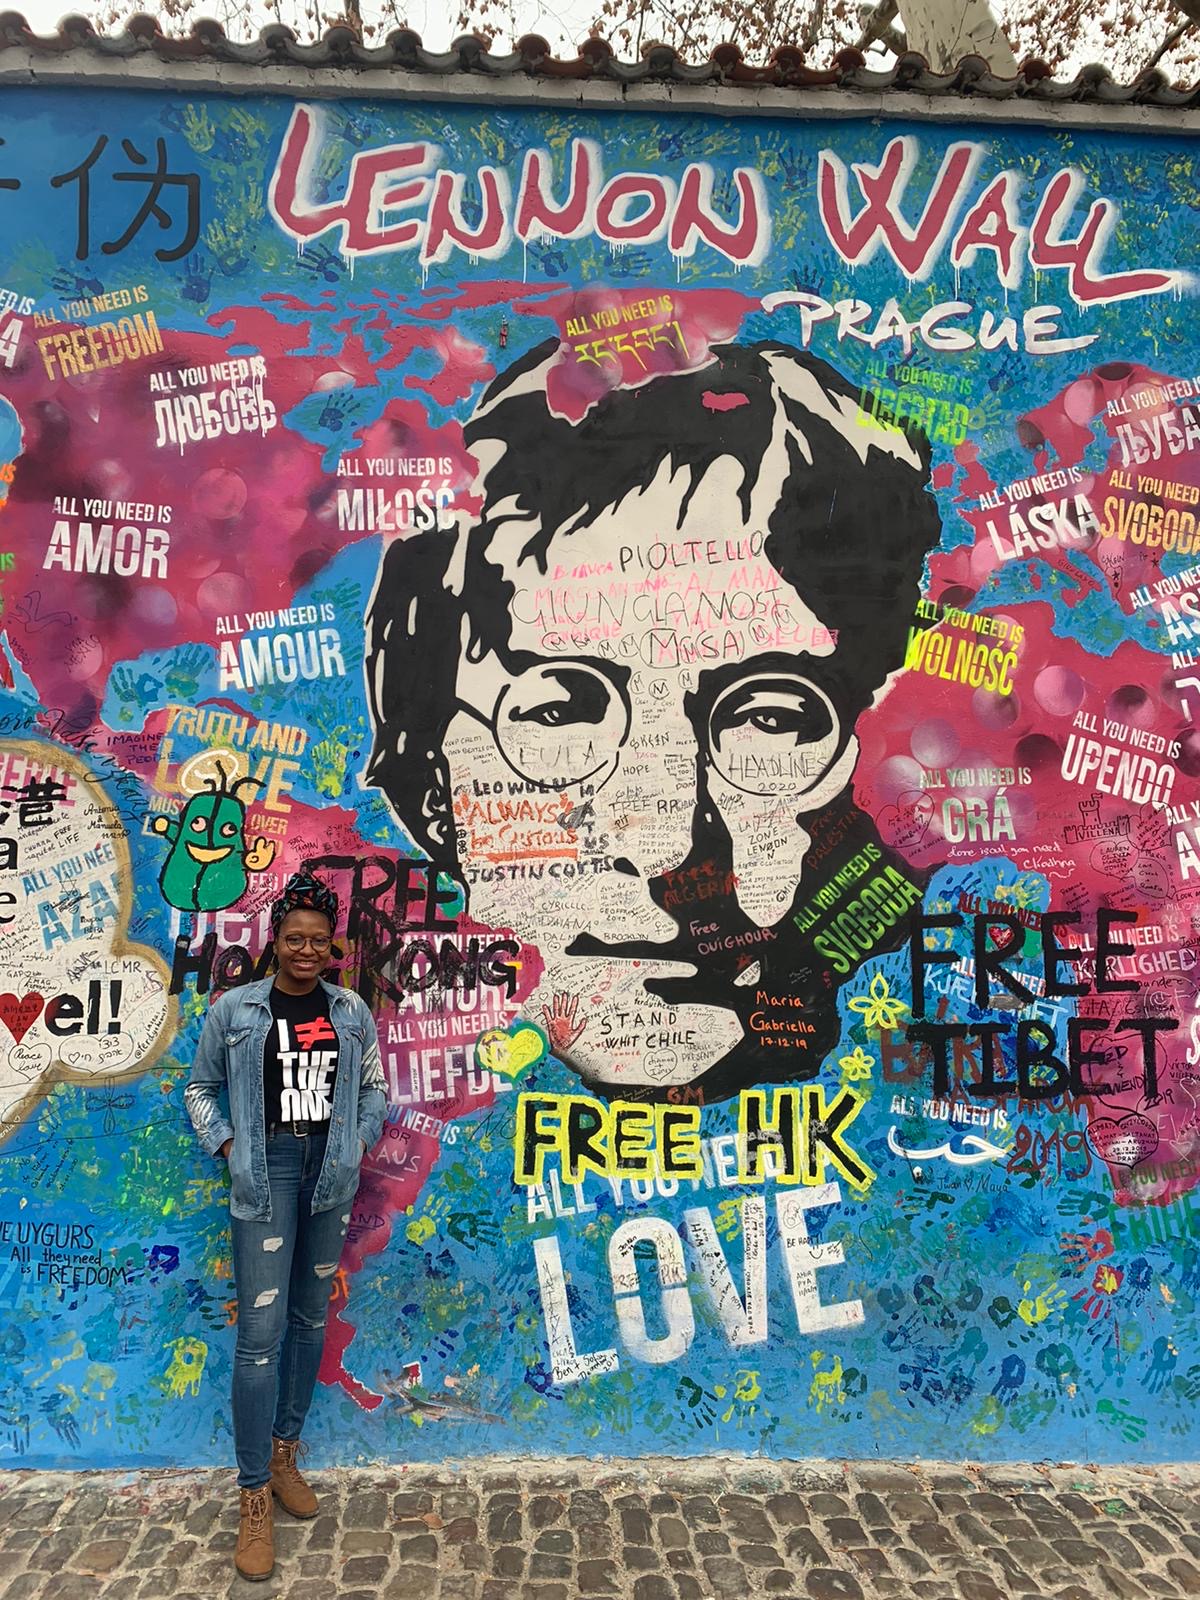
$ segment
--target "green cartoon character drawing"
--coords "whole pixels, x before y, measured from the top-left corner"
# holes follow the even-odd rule
[[[246,811],[236,792],[245,784],[259,784],[258,779],[242,778],[228,788],[228,775],[219,762],[215,763],[220,779],[207,778],[204,792],[191,796],[178,818],[156,815],[151,824],[153,831],[168,838],[170,846],[159,880],[164,899],[171,905],[186,911],[216,911],[233,905],[247,889],[249,871],[259,872],[267,869],[275,858],[276,845],[259,836],[248,849],[244,837]]]

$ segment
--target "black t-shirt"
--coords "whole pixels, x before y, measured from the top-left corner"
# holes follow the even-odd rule
[[[312,992],[301,995],[285,993],[273,984],[270,993],[272,1023],[266,1038],[263,1067],[265,1123],[302,1121],[324,1122],[330,1119],[339,1042],[329,1017],[328,998],[319,983]]]

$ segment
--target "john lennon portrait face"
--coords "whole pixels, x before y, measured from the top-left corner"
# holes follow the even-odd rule
[[[428,533],[390,546],[371,608],[367,669],[377,730],[372,772],[407,829],[436,860],[457,862],[474,918],[536,946],[544,969],[526,1012],[548,1030],[555,1052],[598,1092],[657,1096],[697,1083],[713,1098],[770,1078],[813,1076],[820,1064],[833,981],[795,925],[814,837],[845,811],[858,750],[853,724],[901,660],[925,553],[939,534],[923,441],[863,414],[856,390],[825,364],[780,345],[718,347],[711,365],[610,394],[576,425],[550,413],[544,383],[558,343],[538,348],[492,384],[466,430],[481,511],[453,533]],[[763,996],[794,995],[813,1023],[767,1045]]]

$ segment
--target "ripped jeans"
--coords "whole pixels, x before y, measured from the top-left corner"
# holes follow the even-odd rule
[[[239,1487],[256,1488],[269,1482],[272,1439],[298,1440],[309,1407],[322,1355],[329,1300],[349,1221],[349,1203],[311,1215],[310,1204],[325,1152],[325,1131],[297,1139],[287,1128],[266,1139],[266,1154],[271,1196],[271,1222],[232,1220],[233,1264],[238,1313],[232,1400],[233,1422]]]

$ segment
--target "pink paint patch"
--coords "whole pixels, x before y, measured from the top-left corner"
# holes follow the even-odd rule
[[[706,409],[715,412],[728,412],[750,403],[747,395],[736,393],[719,394],[707,389],[702,396],[702,402]]]
[[[663,374],[692,370],[714,362],[713,349],[736,335],[745,317],[759,308],[751,298],[733,290],[676,291],[647,299],[644,290],[589,289],[566,291],[539,304],[537,314],[554,316],[559,321],[563,345],[547,376],[546,392],[550,412],[576,424],[607,394],[616,388],[636,388]]]

